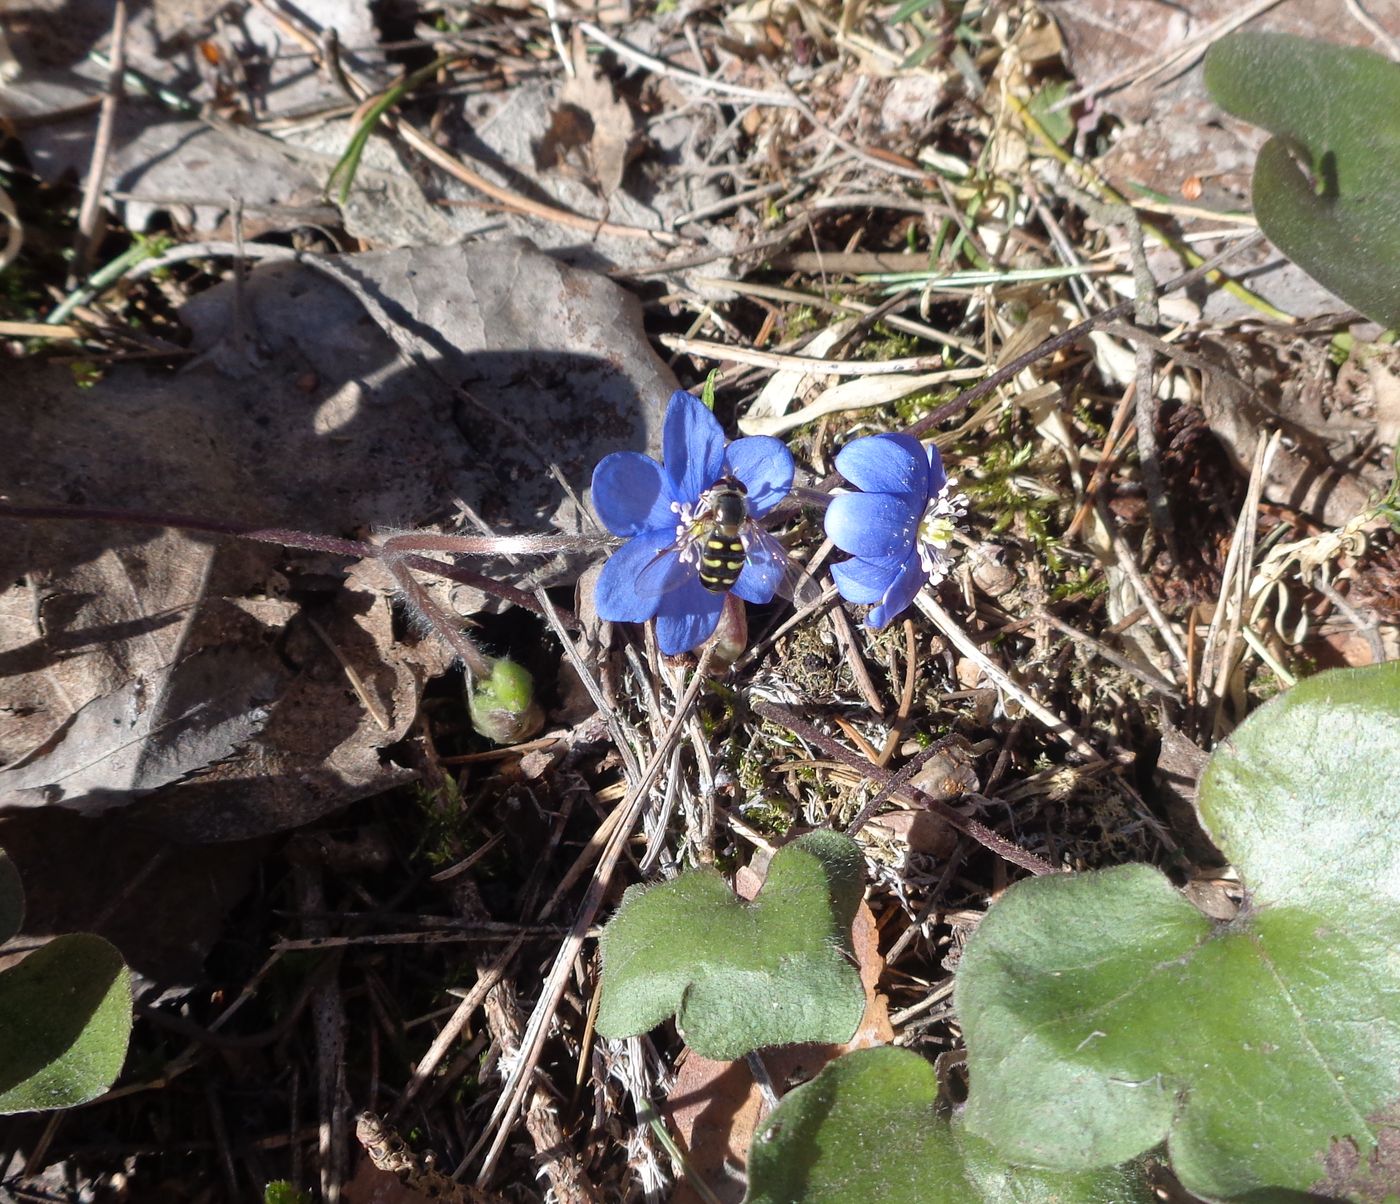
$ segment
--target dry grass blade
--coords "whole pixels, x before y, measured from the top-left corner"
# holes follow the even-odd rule
[[[815,375],[870,376],[907,372],[916,373],[931,373],[926,384],[979,379],[986,374],[984,368],[946,369],[942,355],[904,357],[883,361],[862,361],[823,359],[799,355],[770,352],[663,334],[660,341],[671,350],[715,361],[742,363],[770,369],[800,369]]]
[[[0,247],[0,272],[9,267],[17,258],[23,246],[24,232],[22,221],[13,200],[4,188],[0,186],[0,218],[5,222],[5,238],[3,247]],[[24,336],[37,334],[43,330],[43,324],[35,323],[7,323],[6,325],[26,328],[37,327],[37,331],[22,329],[5,332]]]
[[[707,674],[710,655],[707,650],[692,675],[690,685],[677,706],[663,740],[657,745],[639,780],[630,787],[627,797],[608,818],[609,832],[590,883],[570,931],[559,950],[543,985],[522,1040],[520,1058],[514,1063],[481,1139],[463,1161],[466,1166],[475,1160],[486,1141],[491,1139],[477,1181],[484,1187],[494,1171],[523,1102],[525,1090],[541,1056],[550,1021],[561,997],[574,961],[602,905],[604,895],[652,785],[675,741],[679,739]]]

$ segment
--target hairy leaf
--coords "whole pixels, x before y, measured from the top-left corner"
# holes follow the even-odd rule
[[[1153,1199],[1138,1165],[1073,1173],[1037,1171],[1009,1166],[986,1142],[966,1132],[959,1120],[938,1107],[938,1085],[933,1067],[916,1053],[891,1047],[853,1052],[831,1063],[814,1080],[790,1092],[773,1113],[751,1149],[748,1204],[843,1204],[853,1201],[877,1201],[888,1204],[1124,1204]]]
[[[1371,1198],[1362,1191],[1400,1191],[1392,1137],[1400,1085],[1400,960],[1395,953],[1400,904],[1400,663],[1317,675],[1262,708],[1211,755],[1197,805],[1218,846],[1236,865],[1249,891],[1238,917],[1223,923],[1199,914],[1155,868],[1138,866],[1021,882],[993,907],[964,952],[955,998],[966,1036],[971,1084],[967,1124],[1011,1160],[1067,1170],[1120,1163],[1167,1139],[1173,1167],[1189,1190],[1217,1199],[1269,1187]]]
[[[603,967],[597,1030],[609,1038],[642,1034],[675,1013],[680,1033],[697,1052],[717,1060],[737,1058],[764,1046],[804,1042],[840,1043],[851,1039],[861,1019],[866,997],[851,952],[852,921],[861,897],[863,861],[858,847],[847,837],[822,830],[801,837],[774,855],[763,890],[752,904],[737,898],[717,870],[694,869],[661,886],[630,888],[601,939]]]
[[[124,1062],[132,1019],[131,975],[117,950],[103,938],[90,934],[57,936],[0,976],[0,1114],[71,1107],[101,1095],[117,1077]]]
[[[1205,80],[1214,99],[1232,113],[1277,135],[1259,151],[1252,186],[1254,212],[1267,236],[1311,276],[1371,318],[1390,327],[1400,326],[1400,131],[1400,65],[1370,50],[1334,45],[1278,33],[1238,32],[1216,42],[1205,57]]]

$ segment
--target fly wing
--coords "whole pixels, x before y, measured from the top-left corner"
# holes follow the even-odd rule
[[[807,606],[821,596],[821,588],[801,563],[793,559],[773,535],[756,524],[750,524],[746,532],[747,553],[750,568],[761,570],[765,584],[771,586],[772,592],[792,600],[800,608]]]
[[[635,582],[635,589],[638,596],[644,598],[659,597],[679,587],[693,571],[693,567],[682,562],[675,546],[667,546],[655,555],[640,571]]]

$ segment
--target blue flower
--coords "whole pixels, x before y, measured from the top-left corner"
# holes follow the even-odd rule
[[[857,439],[843,448],[834,461],[841,474],[863,492],[841,493],[832,500],[825,515],[825,530],[834,545],[854,557],[830,568],[839,593],[854,604],[874,604],[865,621],[869,627],[882,628],[909,606],[925,583],[937,584],[947,575],[956,521],[966,515],[967,498],[950,492],[955,482],[946,477],[938,450],[904,434],[884,434]]]
[[[739,534],[745,562],[729,589],[744,601],[761,604],[771,600],[784,572],[780,547],[752,520],[767,513],[789,493],[795,465],[785,444],[769,436],[743,437],[726,446],[720,423],[700,401],[688,392],[678,390],[669,400],[662,433],[663,463],[636,452],[612,453],[597,464],[592,479],[592,506],[608,531],[628,539],[608,560],[598,580],[595,599],[598,616],[612,622],[644,622],[655,617],[658,645],[663,654],[673,655],[699,647],[715,631],[728,589],[708,587],[699,578],[704,539],[715,529],[713,495],[716,485],[732,496],[742,485],[744,518]]]

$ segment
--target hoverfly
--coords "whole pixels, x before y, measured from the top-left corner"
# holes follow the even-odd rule
[[[635,587],[639,596],[654,597],[670,592],[694,577],[711,593],[725,593],[734,588],[746,566],[757,569],[761,579],[770,585],[773,593],[804,598],[817,588],[798,563],[793,561],[777,539],[750,517],[745,486],[735,477],[726,475],[702,494],[694,510],[675,504],[679,519],[675,543],[661,550],[639,573]]]

